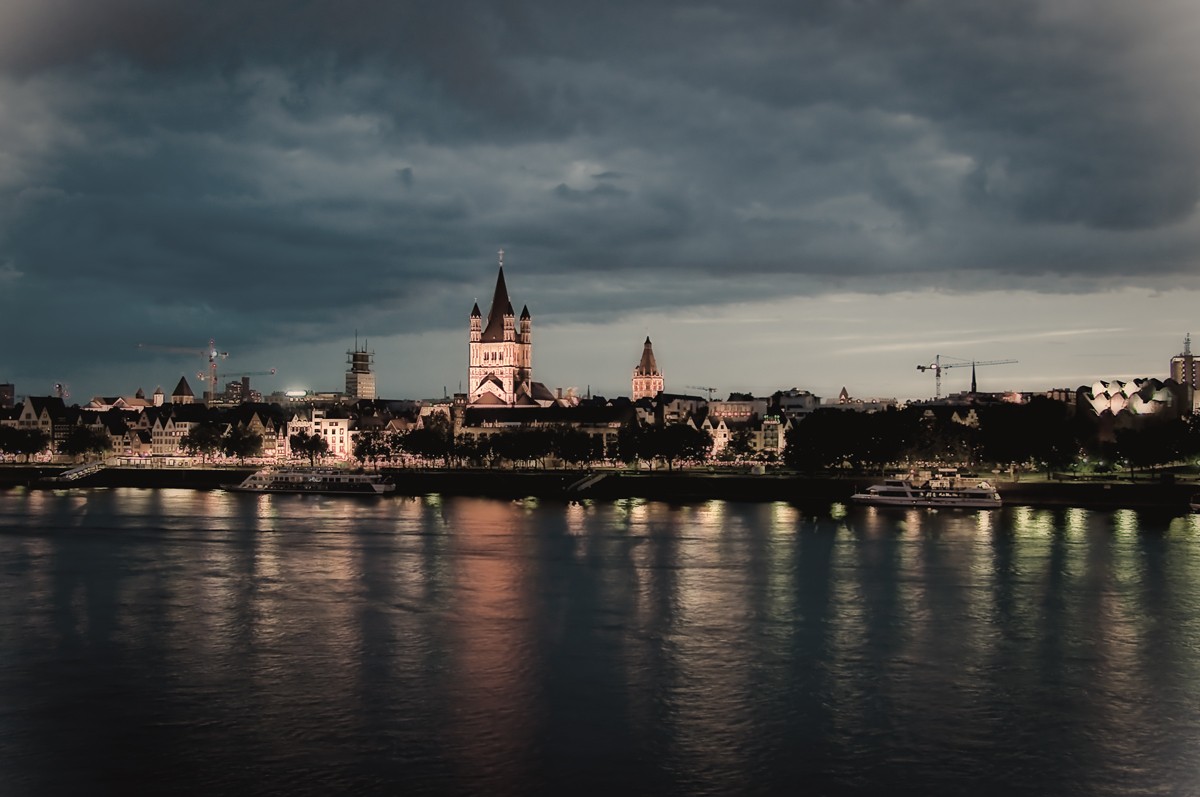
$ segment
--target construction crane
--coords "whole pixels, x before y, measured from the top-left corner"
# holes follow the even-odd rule
[[[151,351],[197,355],[208,358],[208,374],[198,373],[197,378],[208,381],[210,386],[210,397],[214,399],[217,394],[217,385],[218,381],[217,364],[218,360],[229,358],[229,353],[220,351],[216,348],[215,339],[210,339],[207,349],[198,349],[189,347],[167,346],[139,343],[136,348]]]
[[[711,402],[713,394],[717,391],[717,387],[703,386],[697,386],[689,385],[685,388],[707,392],[707,400]]]
[[[985,361],[967,360],[940,355],[935,356],[933,364],[916,366],[917,370],[923,372],[931,370],[934,372],[936,389],[935,398],[940,398],[941,388],[941,375],[943,370],[956,367],[970,365],[974,371],[975,366],[986,366],[1018,363],[1016,359],[989,360]],[[972,393],[975,389],[974,377],[972,383]],[[943,362],[943,359],[955,361],[953,362]]]

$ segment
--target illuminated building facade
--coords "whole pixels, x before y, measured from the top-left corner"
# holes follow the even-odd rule
[[[662,373],[659,369],[653,352],[651,340],[648,336],[645,341],[642,356],[640,361],[633,371],[632,386],[632,400],[636,401],[642,398],[653,398],[664,391],[664,378]]]
[[[485,324],[477,302],[473,308],[470,319],[469,356],[469,402],[473,404],[513,406],[523,404],[538,405],[533,396],[532,373],[532,343],[531,316],[527,306],[523,310],[518,323],[508,294],[503,271],[503,250],[500,250],[499,271],[491,305]]]
[[[1189,409],[1183,398],[1187,388],[1171,380],[1164,382],[1154,379],[1136,379],[1125,382],[1115,380],[1110,382],[1098,381],[1089,387],[1081,387],[1077,392],[1077,405],[1090,407],[1097,416],[1115,416],[1127,413],[1134,415],[1169,415],[1176,417]]]

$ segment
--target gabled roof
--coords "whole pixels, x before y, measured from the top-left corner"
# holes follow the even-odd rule
[[[185,377],[182,376],[171,396],[190,397],[194,398],[194,394]]]
[[[494,394],[489,391],[486,391],[479,396],[474,403],[474,405],[481,406],[491,405],[492,406],[507,406],[506,402]]]
[[[530,387],[531,397],[538,401],[557,401],[556,395],[541,382],[533,382]]]
[[[488,317],[488,322],[481,336],[481,342],[502,342],[504,338],[504,316],[514,316],[512,305],[508,295],[502,265],[499,269],[496,286]]]
[[[66,406],[62,398],[58,396],[47,396],[43,397],[29,396],[25,399],[29,405],[32,412],[35,416],[40,416],[43,411],[47,412],[52,419],[58,419],[66,416]]]
[[[160,406],[147,408],[142,415],[145,420],[146,425],[153,425],[160,417],[165,418],[170,412],[171,405],[164,405]]]
[[[478,318],[482,315],[477,302],[473,306],[472,312],[470,314],[472,318]]]

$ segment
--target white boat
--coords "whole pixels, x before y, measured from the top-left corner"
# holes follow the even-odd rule
[[[251,474],[241,484],[225,486],[227,490],[260,493],[289,493],[335,495],[382,495],[395,490],[395,485],[386,481],[380,474],[330,469],[285,468],[281,469],[268,468]]]
[[[863,492],[852,495],[851,500],[857,503],[876,506],[988,509],[1001,507],[1001,499],[997,489],[985,480],[957,477],[940,476],[924,480],[901,477],[885,479],[882,484],[872,485]]]

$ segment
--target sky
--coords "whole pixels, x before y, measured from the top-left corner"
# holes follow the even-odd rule
[[[533,314],[533,378],[550,386],[624,396],[648,335],[671,392],[809,390],[824,396],[929,398],[934,357],[1018,362],[978,368],[980,390],[1041,390],[1144,376],[1166,377],[1200,306],[1200,7],[1190,0],[861,0],[793,2],[411,2],[238,0],[8,0],[0,5],[0,377],[22,395],[45,395],[62,382],[76,400],[164,388],[205,369],[208,340],[227,353],[221,379],[276,368],[276,375],[251,377],[257,389],[340,390],[355,334],[374,352],[379,391],[386,398],[429,398],[466,388],[468,314],[477,299],[486,315],[502,247],[512,303]],[[970,367],[944,372],[943,393],[967,389]]]

